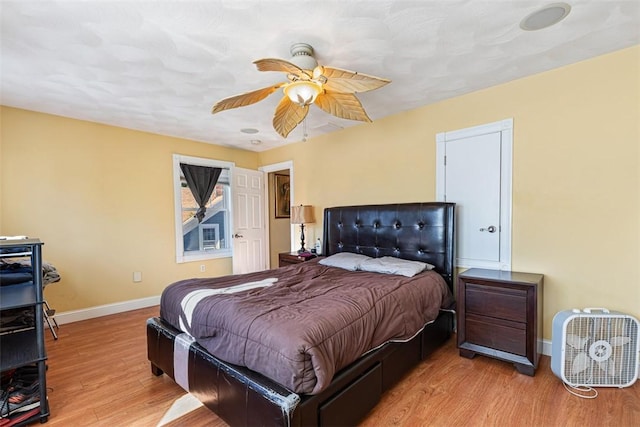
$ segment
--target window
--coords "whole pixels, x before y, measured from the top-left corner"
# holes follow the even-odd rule
[[[219,229],[219,224],[202,224],[199,226],[200,242],[200,250],[205,250],[221,249],[221,244],[224,245],[224,240],[220,240]]]
[[[174,180],[176,253],[176,259],[178,263],[232,256],[231,241],[231,199],[230,176],[233,163],[201,158],[178,155],[173,155]],[[222,169],[211,195],[205,204],[206,209],[200,222],[196,216],[199,206],[191,190],[188,185],[181,167],[180,163]]]

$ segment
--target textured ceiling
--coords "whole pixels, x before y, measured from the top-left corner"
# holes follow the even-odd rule
[[[289,46],[302,41],[314,46],[318,63],[391,79],[392,83],[375,91],[357,94],[372,120],[593,57],[640,43],[640,1],[592,0],[567,0],[573,9],[567,18],[555,26],[531,33],[518,28],[522,18],[550,1],[404,0],[332,1],[321,0],[101,1],[0,1],[1,26],[1,104],[166,135],[259,151],[302,140],[304,126],[298,126],[285,141],[273,130],[271,122],[281,91],[256,104],[211,115],[211,106],[220,99],[284,81],[284,73],[259,72],[251,62],[261,58],[290,58]],[[335,118],[312,105],[306,124],[309,137],[362,123]],[[255,128],[260,132],[252,136],[239,131],[243,128]],[[263,142],[252,146],[252,138]]]

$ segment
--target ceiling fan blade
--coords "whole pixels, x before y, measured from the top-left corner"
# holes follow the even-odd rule
[[[286,83],[279,83],[279,84],[238,95],[227,98],[220,101],[215,104],[212,109],[212,114],[214,114],[229,109],[241,107],[253,104],[265,98],[281,87]]]
[[[315,103],[318,107],[328,113],[341,118],[366,122],[371,122],[371,121],[357,97],[353,94],[349,93],[338,93],[326,92],[317,96]]]
[[[290,73],[295,75],[299,77],[303,75],[307,77],[311,77],[309,73],[292,63],[281,59],[267,58],[254,61],[254,63],[257,67],[259,71],[274,71]]]
[[[323,76],[328,80],[324,85],[325,89],[333,92],[350,93],[364,92],[377,89],[391,82],[390,80],[337,68],[328,67],[324,67]]]
[[[287,96],[284,96],[277,106],[273,120],[274,129],[281,135],[286,138],[291,131],[306,117],[309,108],[308,105],[302,106],[292,102]]]

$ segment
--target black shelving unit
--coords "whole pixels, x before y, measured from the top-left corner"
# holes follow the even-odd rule
[[[49,415],[49,407],[47,398],[46,377],[46,363],[47,359],[44,338],[43,293],[42,254],[42,242],[38,239],[18,239],[14,240],[0,240],[0,257],[7,258],[29,258],[31,266],[33,280],[16,284],[0,286],[0,311],[24,308],[33,310],[34,316],[34,326],[0,333],[0,372],[4,372],[30,365],[37,366],[40,398],[39,413],[20,421],[17,425],[24,425],[38,421],[42,423],[47,422]],[[24,413],[17,412],[9,415],[9,419],[15,419]]]

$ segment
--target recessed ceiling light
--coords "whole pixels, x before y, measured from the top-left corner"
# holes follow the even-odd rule
[[[249,134],[255,134],[259,132],[259,130],[254,128],[244,128],[240,130],[242,133]]]
[[[569,13],[571,9],[570,5],[566,3],[553,3],[529,14],[520,23],[520,28],[527,31],[534,31],[549,27],[563,20]]]

